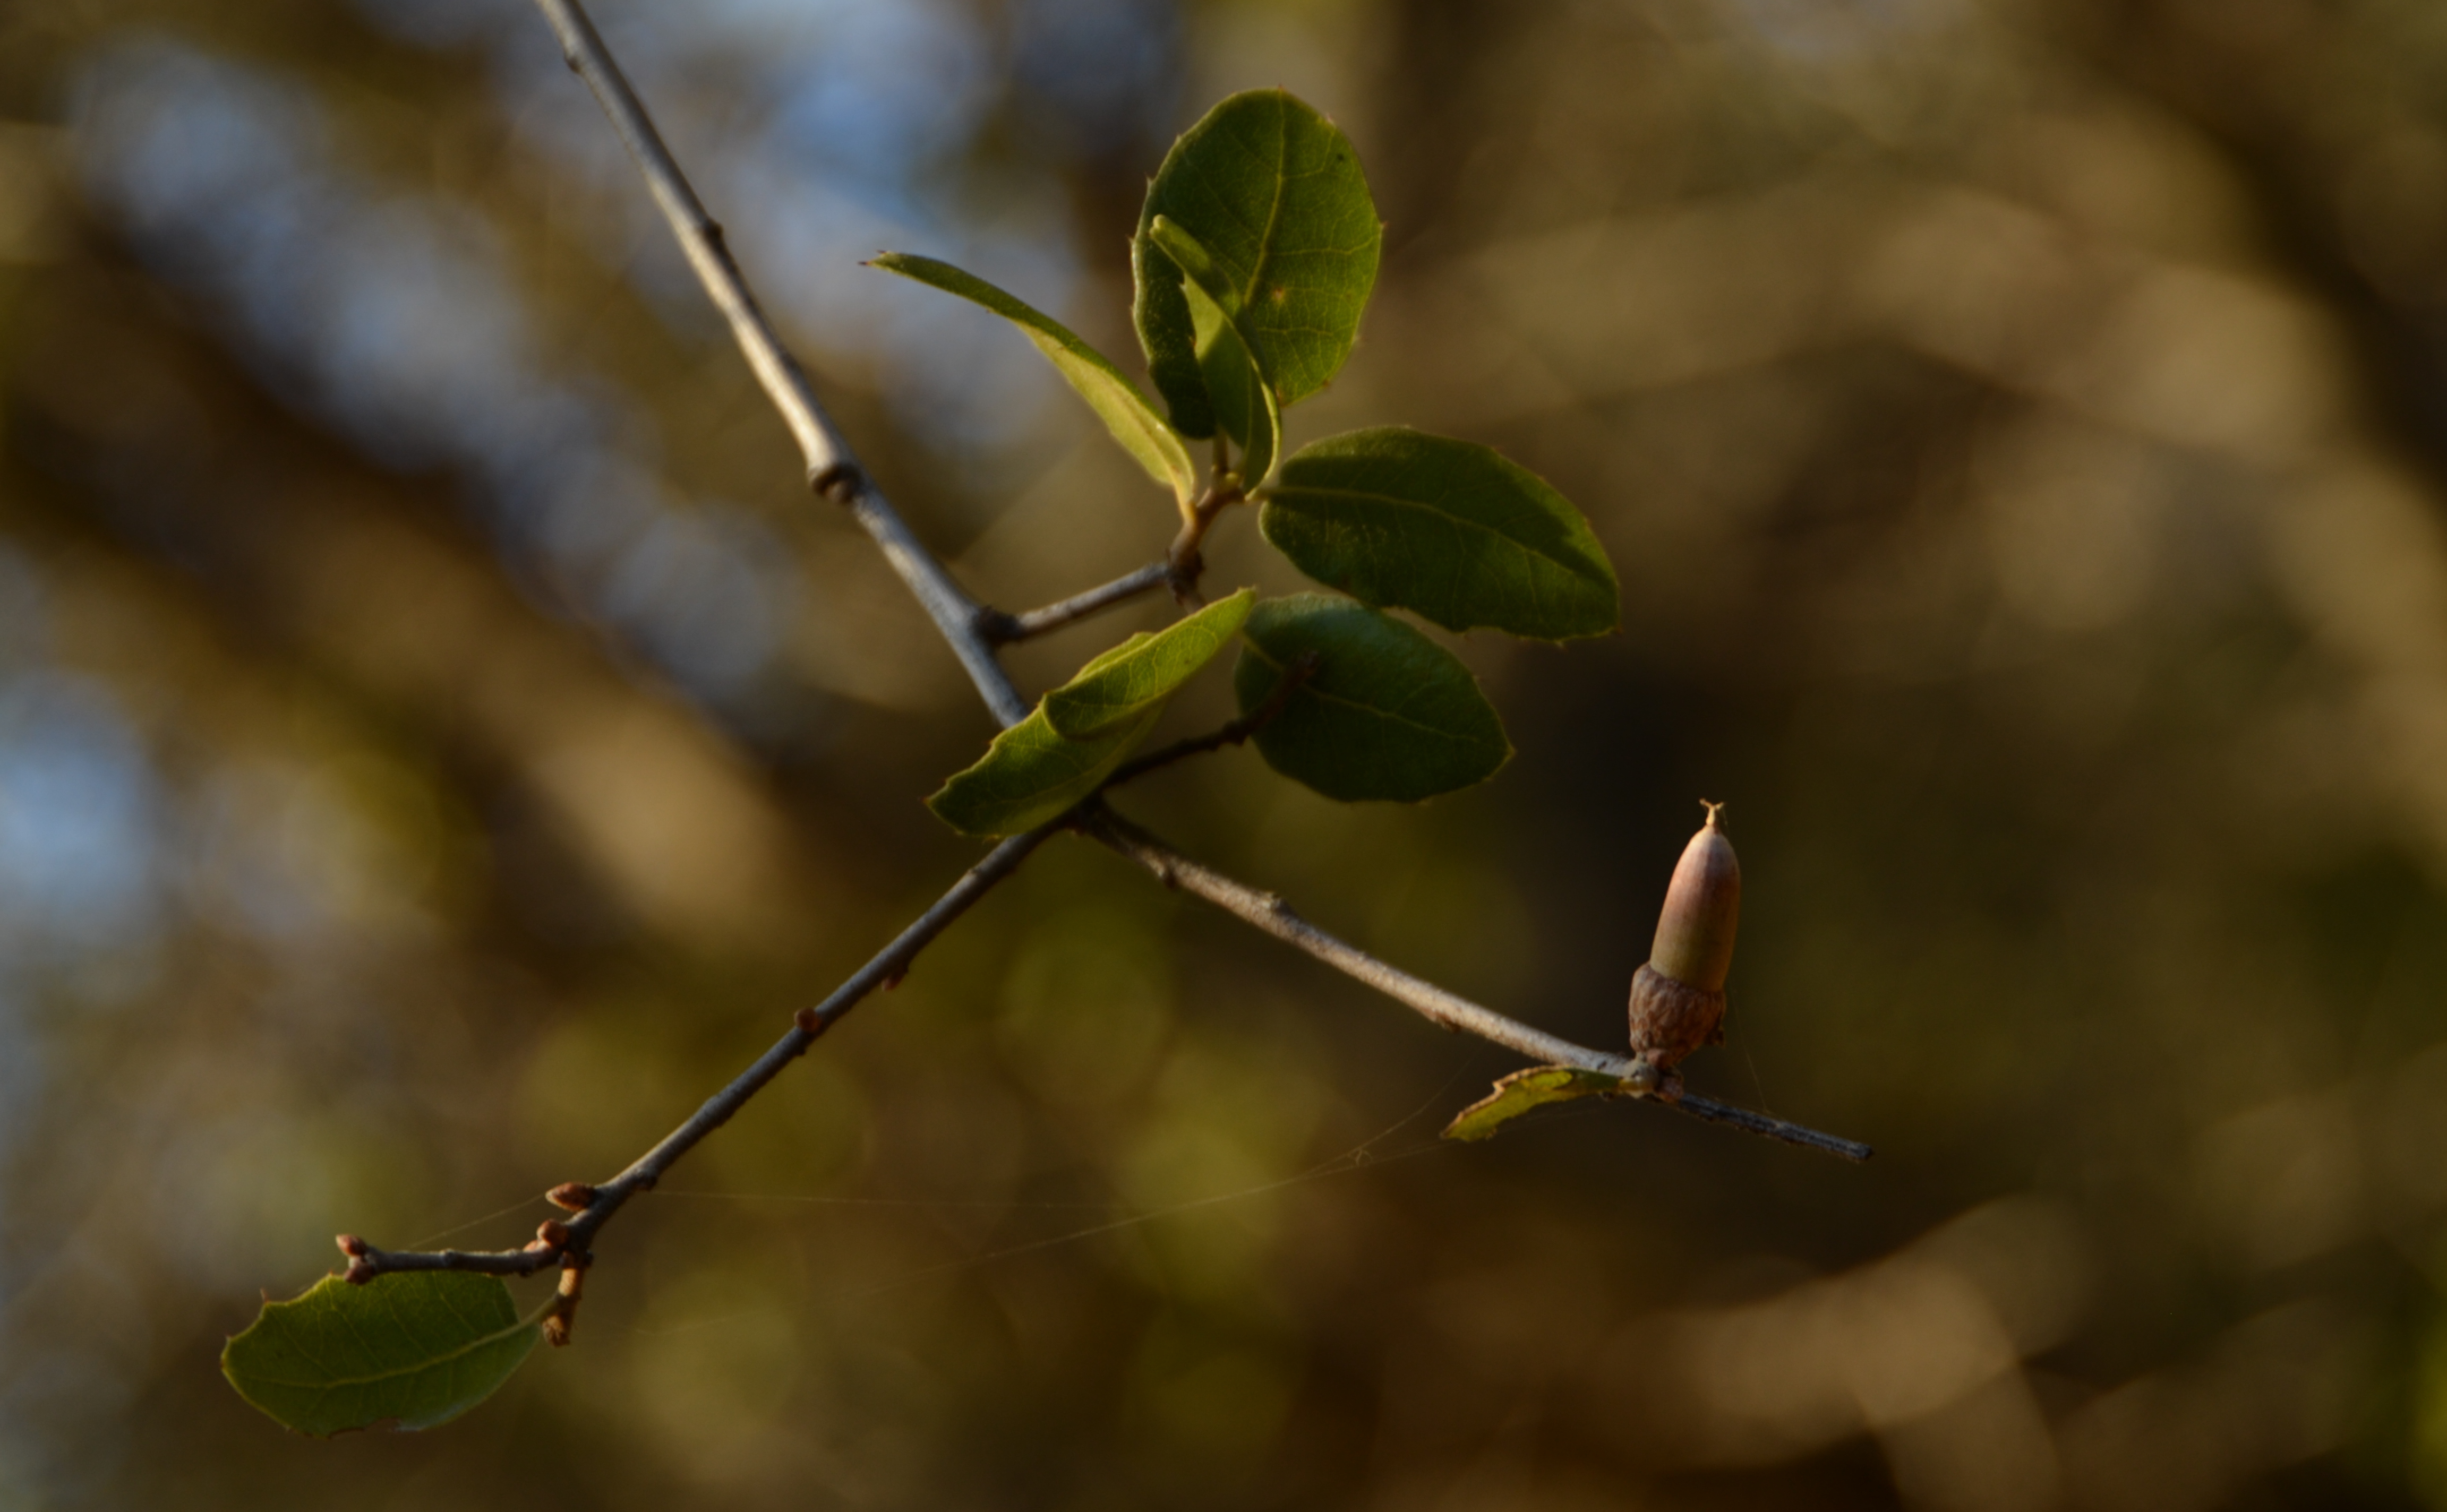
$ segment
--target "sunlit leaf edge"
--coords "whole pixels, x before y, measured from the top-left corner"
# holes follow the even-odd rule
[[[1059,322],[996,286],[951,264],[919,255],[886,252],[866,264],[950,293],[999,315],[1019,328],[1104,424],[1110,434],[1158,483],[1170,489],[1185,508],[1200,490],[1201,480],[1181,436],[1136,386],[1109,358]]]
[[[1489,1094],[1460,1111],[1440,1134],[1445,1139],[1470,1142],[1489,1139],[1506,1124],[1543,1106],[1594,1096],[1624,1095],[1628,1086],[1620,1078],[1573,1067],[1549,1066],[1527,1068],[1498,1079]]]
[[[1041,705],[1054,733],[1072,741],[1092,738],[1167,700],[1231,643],[1257,601],[1254,588],[1243,588],[1153,633],[1142,633],[1096,657],[1064,685],[1046,693]]]

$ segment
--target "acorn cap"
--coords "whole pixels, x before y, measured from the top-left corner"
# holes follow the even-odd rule
[[[1718,826],[1720,804],[1703,802],[1708,811],[1705,824],[1688,842],[1676,867],[1660,915],[1649,964],[1659,974],[1706,992],[1721,992],[1729,972],[1738,917],[1740,882],[1739,868],[1732,845]]]

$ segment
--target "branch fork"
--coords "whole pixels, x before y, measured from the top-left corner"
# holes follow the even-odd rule
[[[351,1284],[401,1270],[453,1270],[522,1276],[558,1265],[563,1276],[543,1325],[553,1343],[567,1343],[596,1234],[634,1197],[645,1191],[863,998],[901,980],[915,955],[1057,830],[1075,830],[1139,865],[1164,885],[1191,893],[1413,1009],[1435,1024],[1512,1049],[1537,1064],[1577,1068],[1622,1079],[1625,1091],[1695,1117],[1857,1162],[1869,1156],[1868,1146],[1686,1092],[1674,1098],[1649,1062],[1582,1047],[1509,1018],[1394,967],[1309,924],[1278,895],[1253,888],[1182,856],[1106,806],[1101,791],[1075,809],[1039,829],[1002,841],[934,904],[822,1003],[799,1010],[783,1038],[626,1170],[605,1183],[563,1182],[547,1196],[573,1218],[545,1220],[526,1247],[494,1252],[382,1250],[351,1234],[337,1237]],[[1050,632],[1165,585],[1184,606],[1198,606],[1203,537],[1222,511],[1245,499],[1239,482],[1223,473],[1192,505],[1164,559],[1056,604],[1015,615],[973,599],[919,539],[863,468],[751,294],[714,221],[706,212],[578,0],[536,0],[560,40],[569,66],[588,83],[634,158],[699,279],[801,448],[810,490],[852,512],[936,625],[996,719],[1008,728],[1031,710],[996,659],[996,648]],[[1261,708],[1212,733],[1144,756],[1119,769],[1107,787],[1186,757],[1245,740],[1271,720],[1316,668],[1295,664]]]

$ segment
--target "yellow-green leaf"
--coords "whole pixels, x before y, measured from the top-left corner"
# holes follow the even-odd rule
[[[1442,1138],[1464,1141],[1478,1141],[1489,1138],[1506,1123],[1542,1106],[1594,1096],[1622,1095],[1626,1085],[1616,1077],[1569,1067],[1539,1067],[1513,1073],[1498,1080],[1489,1095],[1465,1108],[1442,1132]]]
[[[1044,713],[1056,734],[1074,740],[1094,738],[1163,703],[1228,644],[1245,620],[1255,600],[1254,589],[1243,589],[1153,634],[1139,634],[1097,658],[1065,685],[1048,693],[1043,701]]]
[[[948,263],[914,255],[885,252],[868,263],[960,296],[1009,320],[1020,329],[1098,416],[1117,443],[1160,483],[1173,490],[1178,503],[1186,507],[1198,494],[1202,480],[1181,439],[1134,384],[1102,354],[1063,325],[1001,289]]]
[[[1150,226],[1149,236],[1186,275],[1182,289],[1192,315],[1200,369],[1213,411],[1224,432],[1243,450],[1238,467],[1244,487],[1254,489],[1271,472],[1280,444],[1280,422],[1277,399],[1240,324],[1240,298],[1205,249],[1170,218],[1159,215]]]
[[[1148,733],[1161,714],[1160,704],[1087,740],[1067,740],[1053,729],[1041,704],[1024,721],[1000,732],[978,762],[949,779],[926,803],[937,816],[963,835],[996,837],[1026,832],[1055,819],[1091,794]]]

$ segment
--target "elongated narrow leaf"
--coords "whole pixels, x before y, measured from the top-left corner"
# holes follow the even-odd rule
[[[505,1284],[496,1276],[452,1272],[406,1272],[354,1286],[330,1276],[294,1300],[266,1303],[254,1324],[229,1340],[222,1354],[223,1374],[246,1400],[292,1429],[320,1437],[385,1424],[416,1430],[446,1422],[485,1400],[515,1371],[537,1343],[541,1314],[521,1318]]]
[[[1441,1138],[1475,1142],[1492,1137],[1504,1124],[1542,1106],[1587,1097],[1620,1094],[1625,1085],[1616,1077],[1568,1067],[1542,1067],[1512,1073],[1497,1081],[1490,1094],[1460,1112],[1442,1132]]]
[[[1175,142],[1150,186],[1133,245],[1134,317],[1155,383],[1181,432],[1197,438],[1211,434],[1216,424],[1197,357],[1194,324],[1176,268],[1148,234],[1159,214],[1178,223],[1210,252],[1239,298],[1253,353],[1283,406],[1296,403],[1328,383],[1348,356],[1377,270],[1382,230],[1355,151],[1340,131],[1310,106],[1279,89],[1229,96]]]
[[[1280,481],[1267,492],[1259,525],[1263,535],[1308,576],[1375,606],[1406,608],[1451,631],[1491,626],[1517,635],[1552,640],[1606,633],[1619,624],[1619,586],[1606,554],[1581,513],[1539,477],[1485,446],[1397,426],[1340,434],[1304,447],[1284,462]]]
[[[1055,733],[1069,740],[1094,738],[1160,706],[1229,643],[1244,622],[1255,600],[1254,590],[1243,589],[1155,633],[1136,635],[1044,697],[1043,711]]]
[[[1163,419],[1139,388],[1101,353],[1063,325],[1004,291],[952,265],[916,255],[884,253],[868,263],[955,294],[1000,315],[1019,327],[1104,423],[1117,443],[1186,507],[1199,491],[1201,479],[1179,435]]]
[[[1417,801],[1476,784],[1493,774],[1511,753],[1500,721],[1468,670],[1451,654],[1411,626],[1347,599],[1304,594],[1258,603],[1244,628],[1244,651],[1235,670],[1235,693],[1244,713],[1262,707],[1285,671],[1304,652],[1316,653],[1316,670],[1254,739],[1270,766],[1328,797],[1343,801]]]
[[[1089,796],[1144,738],[1161,714],[1160,703],[1088,740],[1068,740],[1054,731],[1041,704],[1024,721],[1000,732],[979,762],[952,777],[926,803],[937,816],[958,832],[981,838],[1024,833],[1053,820]]]
[[[1201,374],[1219,425],[1243,450],[1238,466],[1244,487],[1255,488],[1271,472],[1280,444],[1280,419],[1277,401],[1241,329],[1239,297],[1205,248],[1168,217],[1158,216],[1150,228],[1150,237],[1186,274],[1183,291],[1191,313]]]

